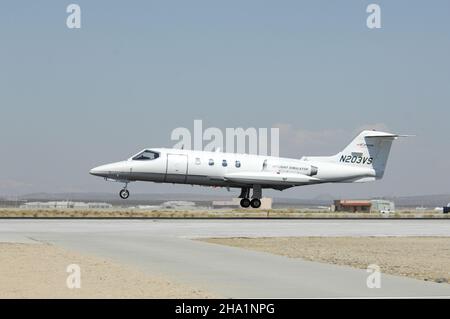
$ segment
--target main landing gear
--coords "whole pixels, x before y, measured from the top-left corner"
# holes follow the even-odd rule
[[[126,183],[124,187],[121,191],[120,189],[119,195],[122,199],[126,199],[128,198],[130,194],[128,190],[127,189],[127,185]]]
[[[253,208],[258,208],[261,206],[261,202],[260,198],[262,197],[262,190],[260,185],[253,185],[253,195],[251,200],[249,199],[250,193],[250,188],[248,187],[242,188],[241,191],[239,198],[241,198],[240,204],[242,208],[247,208],[251,206]]]

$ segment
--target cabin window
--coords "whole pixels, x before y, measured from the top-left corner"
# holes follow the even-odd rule
[[[159,157],[159,153],[150,150],[146,150],[133,157],[133,160],[153,160]]]
[[[195,164],[198,165],[202,164],[201,163],[201,162],[200,158],[196,158],[195,160]]]
[[[227,167],[227,160],[224,159],[222,162],[222,166],[225,167]]]
[[[213,166],[214,164],[214,160],[213,159],[209,159],[209,163],[208,161],[209,166]]]
[[[238,159],[236,162],[235,160],[235,164],[236,168],[240,168],[241,167],[241,163]]]

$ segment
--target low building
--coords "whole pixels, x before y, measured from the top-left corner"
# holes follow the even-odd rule
[[[386,200],[378,199],[372,200],[335,200],[331,210],[333,211],[352,212],[379,212],[384,213],[395,212],[395,206],[394,202]]]
[[[161,209],[174,209],[183,210],[190,209],[194,209],[196,208],[196,204],[195,202],[187,201],[167,201],[163,203],[160,206]]]
[[[395,212],[395,206],[394,202],[388,200],[376,199],[375,200],[371,200],[372,205],[371,208],[371,212],[377,212],[386,213]]]
[[[109,209],[113,207],[113,205],[108,203],[102,202],[88,202],[87,204],[89,209]]]
[[[85,202],[61,201],[49,201],[47,202],[27,202],[21,205],[20,204],[20,208],[25,209],[107,209],[112,208],[112,205],[108,203],[94,202],[85,203]]]
[[[333,205],[332,207],[332,211],[343,212],[370,212],[372,204],[370,200],[335,200]]]

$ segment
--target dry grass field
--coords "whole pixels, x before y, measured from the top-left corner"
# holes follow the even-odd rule
[[[100,209],[96,210],[58,209],[38,210],[10,208],[0,208],[0,218],[325,218],[396,218],[450,218],[449,214],[438,213],[431,211],[420,212],[404,211],[389,214],[371,213],[354,213],[321,211],[311,211],[299,209],[278,209],[266,210],[244,209],[220,209],[198,210],[150,210],[128,209]]]
[[[301,258],[307,260],[348,266],[365,269],[371,264],[376,264],[381,267],[381,271],[389,274],[412,277],[418,279],[439,282],[450,282],[450,237],[280,237],[275,238],[215,238],[205,239],[207,242],[260,251],[281,255],[293,258]]]
[[[0,243],[0,298],[210,298],[210,294],[195,288],[173,282],[159,275],[149,275],[131,267],[122,265],[106,259],[83,255],[50,245],[40,244],[18,244]],[[81,274],[81,288],[69,289],[66,282],[69,275],[66,268],[72,264],[80,265]]]

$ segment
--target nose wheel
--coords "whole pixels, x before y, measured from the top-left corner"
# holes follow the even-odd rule
[[[119,196],[123,199],[127,199],[129,196],[129,191],[125,188],[123,189],[119,192]]]

